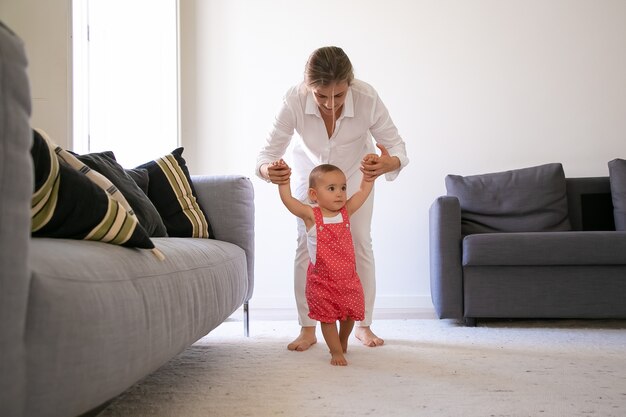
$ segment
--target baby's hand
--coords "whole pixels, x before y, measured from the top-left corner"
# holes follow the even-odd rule
[[[289,167],[285,161],[282,158],[278,160],[270,163],[270,167],[279,168],[289,168]]]
[[[366,154],[363,158],[362,162],[366,164],[370,163],[371,164],[378,162],[379,158],[380,157],[376,154],[372,153],[368,154]]]
[[[271,182],[278,185],[283,184],[289,183],[291,171],[290,167],[287,164],[283,159],[279,159],[279,160],[272,162],[268,166],[268,172],[269,178]]]
[[[363,174],[363,179],[368,182],[374,181],[380,174],[376,174],[376,169],[377,165],[380,160],[380,158],[377,154],[371,153],[367,154],[363,157],[360,169]]]
[[[387,149],[381,144],[377,143],[376,146],[381,150],[381,155],[379,156],[375,154],[367,154],[363,159],[361,165],[361,171],[363,172],[365,181],[374,181],[379,176],[398,168],[396,161],[390,155]]]

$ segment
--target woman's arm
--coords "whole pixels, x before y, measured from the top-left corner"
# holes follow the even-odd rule
[[[390,181],[396,178],[400,170],[406,166],[409,162],[406,150],[406,145],[393,121],[388,110],[378,95],[376,93],[376,100],[374,104],[372,116],[372,124],[370,131],[376,142],[378,147],[382,150],[381,145],[387,150],[382,154],[376,170],[379,173],[374,176],[386,174],[386,179]]]
[[[273,125],[266,138],[265,144],[261,149],[257,157],[256,170],[256,175],[263,179],[277,184],[285,178],[276,179],[272,172],[268,172],[267,168],[275,161],[283,157],[292,139],[297,121],[296,111],[294,108],[293,98],[295,91],[293,87],[284,95],[282,105],[274,120]]]

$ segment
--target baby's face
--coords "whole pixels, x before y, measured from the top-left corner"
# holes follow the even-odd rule
[[[316,199],[319,206],[330,211],[338,211],[346,204],[347,198],[347,183],[345,175],[340,171],[333,171],[326,173],[317,180],[315,189]]]

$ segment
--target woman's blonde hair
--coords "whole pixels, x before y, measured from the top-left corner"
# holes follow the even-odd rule
[[[329,46],[316,49],[309,57],[306,64],[304,73],[305,83],[308,87],[312,87],[327,86],[333,83],[345,81],[350,85],[354,78],[353,68],[349,58],[341,48],[334,46]]]

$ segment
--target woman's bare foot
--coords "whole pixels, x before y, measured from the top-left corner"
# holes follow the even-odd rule
[[[336,366],[346,366],[349,364],[348,363],[343,354],[342,352],[333,354],[331,351],[331,362],[330,360],[331,365]]]
[[[300,334],[295,340],[288,345],[288,349],[292,351],[304,351],[308,349],[313,345],[317,343],[317,340],[315,334],[316,326],[312,326],[310,327],[302,327]]]
[[[370,347],[380,346],[384,344],[384,340],[376,336],[371,330],[369,326],[357,326],[355,331],[355,335],[357,339],[361,341],[363,345]]]

